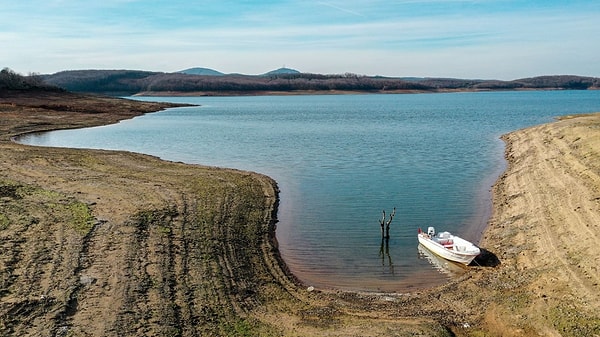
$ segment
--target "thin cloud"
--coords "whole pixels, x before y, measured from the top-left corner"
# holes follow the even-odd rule
[[[338,6],[328,2],[317,2],[318,4],[332,8],[346,13],[352,14],[352,15],[364,17],[364,15],[358,12],[345,8]]]

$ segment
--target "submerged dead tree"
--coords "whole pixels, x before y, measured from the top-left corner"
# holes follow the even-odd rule
[[[382,211],[383,213],[382,219],[380,221],[382,237],[383,238],[389,239],[390,235],[389,236],[390,225],[396,212],[396,208],[394,207],[392,212],[390,215],[389,220],[386,221],[386,215],[385,210]]]

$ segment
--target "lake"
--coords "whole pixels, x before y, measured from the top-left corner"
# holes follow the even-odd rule
[[[159,97],[135,99],[193,103],[201,106],[177,108],[145,115],[113,125],[77,130],[65,130],[23,137],[20,141],[31,145],[127,150],[155,155],[167,160],[256,171],[276,179],[281,191],[277,233],[281,254],[293,273],[308,286],[371,291],[404,291],[442,283],[455,274],[439,270],[418,248],[416,229],[432,226],[478,242],[488,220],[491,204],[491,186],[505,167],[501,135],[510,131],[551,121],[555,116],[600,111],[600,91],[529,91],[525,92],[499,92],[383,95],[256,96],[246,97]],[[396,214],[391,224],[389,243],[382,242],[380,227],[383,209],[388,215],[394,207]]]

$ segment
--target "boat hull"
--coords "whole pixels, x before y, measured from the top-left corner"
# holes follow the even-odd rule
[[[458,249],[454,248],[447,248],[431,239],[428,234],[422,233],[418,233],[418,239],[419,243],[433,253],[445,259],[463,264],[468,265],[480,254],[480,250],[476,247],[465,240],[464,241],[471,245],[463,251],[459,251]],[[454,240],[462,240],[462,239],[455,237],[454,236]]]

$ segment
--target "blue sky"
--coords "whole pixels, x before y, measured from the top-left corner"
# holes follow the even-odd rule
[[[548,74],[572,74],[600,77],[600,1],[514,0],[400,0],[263,1],[109,0],[96,1],[74,0],[0,0],[0,67],[7,67],[24,74],[31,72],[46,73],[75,69],[136,69],[171,72],[193,67],[205,67],[228,73],[259,74],[284,66],[305,72],[335,74],[347,72],[368,75],[513,79]]]

